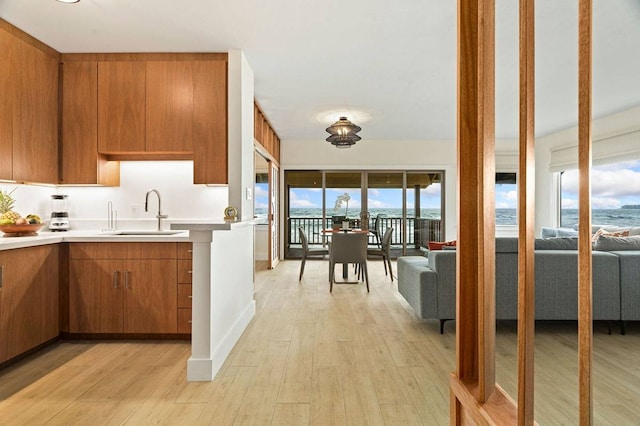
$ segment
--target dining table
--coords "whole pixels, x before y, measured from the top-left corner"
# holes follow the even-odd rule
[[[345,228],[342,227],[338,228],[330,228],[321,230],[323,236],[330,236],[338,232],[351,233],[369,233],[369,229],[353,228]],[[348,264],[343,262],[342,275],[343,279],[348,280]],[[336,282],[336,284],[345,283],[352,283],[345,281],[343,282]],[[353,282],[356,283],[358,282]]]

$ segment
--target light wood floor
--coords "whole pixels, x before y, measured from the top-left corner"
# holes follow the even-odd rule
[[[187,342],[67,342],[55,344],[22,362],[0,371],[0,425],[128,424],[213,425],[329,425],[333,424],[448,425],[449,402],[448,373],[454,368],[455,324],[447,323],[445,335],[440,335],[437,321],[419,321],[383,272],[382,262],[370,261],[371,291],[368,295],[363,285],[336,285],[333,294],[328,293],[327,262],[310,260],[301,283],[297,281],[299,261],[284,261],[273,271],[259,270],[256,275],[257,314],[214,381],[205,383],[187,383],[185,368],[190,348]],[[626,335],[606,335],[606,324],[595,325],[594,378],[595,423],[617,425],[640,424],[640,324],[631,324]],[[577,425],[577,344],[575,322],[538,324],[536,336],[536,420],[543,425]],[[497,340],[497,381],[513,396],[516,388],[516,359],[515,322],[499,322]]]

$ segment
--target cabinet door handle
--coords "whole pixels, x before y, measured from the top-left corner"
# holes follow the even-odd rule
[[[120,272],[116,270],[115,270],[113,274],[113,279],[114,289],[118,289],[119,287],[118,282],[119,284],[119,278]]]
[[[192,274],[192,270],[188,270],[187,272],[188,274]]]
[[[187,252],[189,253],[193,253],[193,250],[192,249],[188,249]]]
[[[131,289],[130,276],[130,271],[125,271],[124,274],[125,288]]]
[[[3,286],[4,282],[4,266],[0,266],[0,290]]]
[[[192,324],[192,320],[188,320],[188,324]]]
[[[192,295],[188,295],[187,298],[192,299],[193,296]]]

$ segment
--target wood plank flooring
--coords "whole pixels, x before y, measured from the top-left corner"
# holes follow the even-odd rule
[[[364,284],[334,286],[333,295],[328,292],[327,261],[309,260],[302,282],[298,282],[299,261],[283,261],[274,271],[258,270],[256,274],[256,315],[213,382],[189,383],[185,380],[190,347],[188,342],[59,342],[21,362],[0,371],[0,425],[149,425],[447,425],[449,421],[448,373],[455,367],[455,323],[447,322],[444,335],[440,335],[437,321],[419,321],[385,274],[381,261],[369,261],[371,292],[367,294]],[[607,334],[606,324],[596,324],[594,359],[594,421],[600,425],[640,424],[640,324],[629,324],[627,335]],[[536,335],[536,420],[542,425],[577,425],[577,336],[575,322],[538,323]],[[497,340],[497,381],[510,395],[516,395],[516,322],[499,322]]]

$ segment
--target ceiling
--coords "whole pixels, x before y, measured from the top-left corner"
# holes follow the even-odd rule
[[[452,0],[302,0],[184,0],[82,0],[76,4],[65,4],[50,0],[0,0],[0,17],[61,52],[213,52],[242,49],[255,74],[255,97],[282,140],[320,140],[328,136],[324,130],[341,111],[360,126],[362,139],[434,140],[455,138],[456,64],[456,2]],[[577,1],[538,0],[536,6],[536,135],[544,135],[577,124]],[[594,0],[594,90],[593,111],[596,118],[640,105],[640,0]],[[496,0],[496,136],[501,139],[516,138],[518,129],[518,2],[514,0]]]

